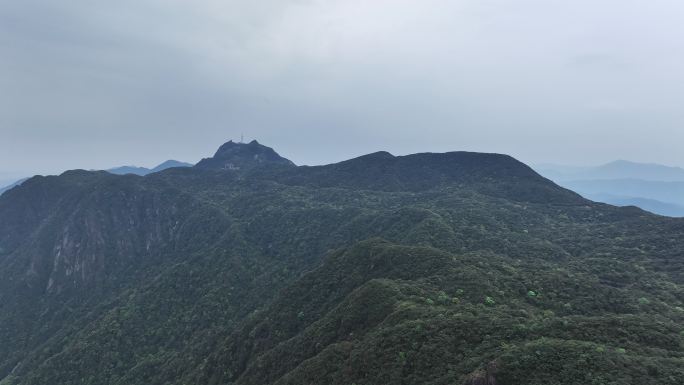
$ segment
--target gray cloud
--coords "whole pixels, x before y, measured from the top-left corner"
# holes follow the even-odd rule
[[[397,154],[421,151],[473,150],[509,153],[529,162],[594,163],[620,158],[684,165],[683,144],[684,48],[683,4],[674,0],[459,0],[346,0],[234,1],[126,0],[115,2],[88,1],[8,0],[0,3],[0,171],[53,172],[75,167],[94,168],[130,163],[148,166],[170,157],[192,162],[212,152],[223,141],[243,134],[272,146],[299,164],[327,163],[383,148]]]

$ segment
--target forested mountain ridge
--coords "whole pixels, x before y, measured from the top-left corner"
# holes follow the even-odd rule
[[[171,169],[143,177],[73,170],[58,177],[35,177],[0,197],[0,377],[3,384],[426,384],[473,384],[490,376],[500,384],[681,384],[684,374],[684,221],[659,217],[634,208],[620,208],[593,203],[542,178],[525,165],[505,155],[458,152],[397,157],[383,151],[329,166],[299,167],[259,143],[228,143],[195,167]]]

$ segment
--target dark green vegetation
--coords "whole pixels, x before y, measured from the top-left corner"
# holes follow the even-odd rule
[[[683,384],[684,376],[684,220],[659,217],[639,210],[593,203],[551,183],[512,158],[502,155],[467,153],[423,154],[399,157],[380,152],[329,166],[298,167],[255,142],[224,145],[216,156],[191,169],[173,169],[147,176],[117,176],[102,172],[70,171],[58,177],[36,177],[0,197],[0,380],[0,384],[408,384],[478,384],[494,379],[499,385],[608,384]]]

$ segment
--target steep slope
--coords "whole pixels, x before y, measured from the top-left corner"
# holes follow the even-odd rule
[[[401,157],[378,153],[332,165],[300,168],[255,141],[249,144],[226,143],[216,155],[192,168],[175,168],[143,177],[76,171],[57,177],[36,177],[0,197],[0,377],[3,384],[204,384],[410,383],[454,384],[489,375],[506,384],[536,384],[635,383],[653,377],[663,384],[681,383],[684,264],[684,221],[653,216],[640,210],[593,203],[542,178],[520,162],[504,155],[467,153],[423,154]]]
[[[0,241],[4,254],[0,256],[0,300],[3,310],[1,317],[2,331],[1,370],[4,375],[24,359],[27,352],[38,347],[56,334],[64,332],[64,328],[76,325],[79,318],[87,316],[92,309],[106,304],[114,293],[149,277],[145,270],[154,271],[158,265],[180,253],[189,253],[212,234],[206,231],[196,232],[193,228],[198,223],[221,220],[217,214],[167,186],[141,185],[142,179],[134,176],[120,177],[107,174],[76,171],[57,177],[38,177],[7,193],[0,202],[3,237]]]

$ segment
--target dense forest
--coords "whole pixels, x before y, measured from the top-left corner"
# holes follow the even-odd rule
[[[91,384],[264,384],[599,385],[638,384],[681,385],[684,381],[684,219],[663,218],[632,207],[619,208],[590,201],[547,180],[508,155],[459,152],[400,156],[379,152],[328,166],[298,166],[255,141],[247,144],[227,142],[214,155],[191,168],[173,168],[144,176],[73,170],[58,176],[34,177],[0,196],[0,385]]]

